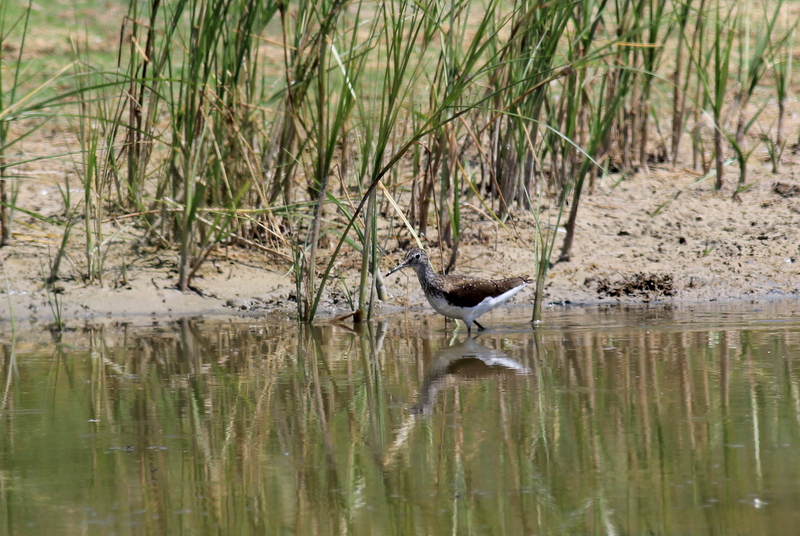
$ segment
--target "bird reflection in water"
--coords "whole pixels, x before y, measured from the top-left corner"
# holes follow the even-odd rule
[[[468,336],[463,341],[437,351],[429,367],[420,389],[417,403],[411,409],[411,413],[426,415],[431,413],[438,392],[444,388],[451,388],[465,382],[476,381],[510,374],[515,375],[526,375],[531,373],[530,369],[513,359],[508,357],[503,351],[486,347]]]

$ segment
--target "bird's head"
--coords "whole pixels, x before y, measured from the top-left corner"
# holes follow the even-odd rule
[[[423,268],[430,262],[425,251],[419,248],[412,248],[406,253],[404,262],[400,264],[388,273],[386,277],[406,267],[411,267],[416,271],[421,268]]]

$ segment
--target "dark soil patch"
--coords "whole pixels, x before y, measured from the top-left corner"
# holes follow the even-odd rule
[[[674,296],[676,291],[672,276],[668,274],[660,275],[651,273],[647,274],[640,272],[627,275],[613,281],[609,278],[587,279],[586,285],[596,284],[597,292],[600,297],[637,297],[646,302],[663,297],[669,297]]]
[[[777,194],[785,198],[793,197],[797,196],[800,192],[800,188],[796,185],[782,182],[776,182],[773,187],[773,191]]]

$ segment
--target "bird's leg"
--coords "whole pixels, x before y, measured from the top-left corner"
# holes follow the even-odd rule
[[[487,329],[475,320],[473,320],[473,321],[481,331],[485,330]]]

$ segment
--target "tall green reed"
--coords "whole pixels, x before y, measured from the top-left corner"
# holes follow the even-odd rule
[[[0,201],[2,205],[0,209],[0,246],[7,244],[10,238],[12,217],[9,205],[9,196],[7,178],[8,172],[6,164],[6,154],[10,122],[0,120]],[[6,90],[5,65],[5,42],[10,29],[7,29],[7,6],[5,2],[0,8],[0,110],[4,110],[8,101],[14,102],[21,63],[20,59],[24,46],[20,46],[19,55],[16,62],[17,66],[12,77],[10,90]],[[30,5],[26,11],[25,24],[26,29],[30,10]],[[23,42],[27,32],[23,31]]]
[[[172,52],[172,38],[178,27],[177,20],[164,24],[162,41],[158,42],[159,28],[160,0],[154,0],[146,3],[131,2],[122,26],[123,38],[119,43],[118,66],[129,82],[126,97],[128,117],[125,130],[126,136],[123,152],[126,157],[127,177],[117,177],[116,184],[118,203],[125,208],[145,211],[144,196],[150,156],[153,150],[155,122],[163,98],[162,89],[166,84],[162,77],[164,67]],[[127,52],[127,65],[122,64],[124,52]],[[174,8],[178,17],[182,11],[179,5]],[[139,22],[147,17],[147,24]],[[144,30],[146,37],[140,37]]]
[[[566,233],[558,260],[562,262],[569,261],[575,233],[578,211],[585,181],[590,173],[596,173],[595,168],[607,155],[608,137],[612,131],[619,110],[632,86],[629,82],[632,76],[633,70],[624,65],[620,68],[613,64],[605,69],[598,61],[607,54],[606,46],[601,45],[595,48],[595,38],[601,18],[609,6],[605,1],[589,3],[576,7],[572,15],[573,23],[578,25],[577,37],[568,49],[572,63],[584,67],[575,70],[566,80],[566,105],[561,114],[564,120],[563,137],[556,142],[562,147],[561,180],[559,195],[562,203],[571,195],[569,215],[565,224]],[[607,71],[607,77],[597,72]],[[626,48],[622,42],[622,50]]]
[[[644,30],[642,34],[642,64],[641,73],[643,86],[641,91],[642,97],[639,131],[639,162],[644,171],[648,169],[649,134],[650,130],[649,121],[652,114],[652,95],[654,83],[666,45],[674,26],[669,18],[665,21],[668,0],[659,0],[655,2],[647,2],[646,22],[643,22]]]
[[[13,207],[16,203],[16,197],[19,191],[19,183],[12,180],[9,173],[11,165],[7,157],[7,152],[13,144],[23,138],[24,134],[16,139],[12,139],[9,132],[12,122],[12,118],[8,116],[13,106],[17,104],[17,93],[20,89],[21,82],[20,74],[23,63],[22,59],[32,7],[32,3],[28,4],[21,19],[9,22],[8,6],[5,2],[0,8],[0,247],[8,244],[11,238],[11,228],[13,217]],[[20,38],[18,52],[15,60],[11,65],[7,60],[6,44],[16,27],[20,27]],[[10,77],[6,74],[6,70],[12,73]]]
[[[258,130],[251,104],[254,97],[254,81],[259,75],[256,40],[278,9],[277,3],[252,0],[184,0],[165,7],[162,32],[154,31],[152,24],[159,21],[162,8],[160,0],[154,0],[148,5],[151,24],[143,48],[140,43],[137,17],[142,9],[133,1],[130,8],[131,32],[127,36],[131,44],[126,71],[132,82],[128,93],[130,111],[127,129],[128,175],[124,190],[128,193],[126,203],[143,210],[147,198],[151,209],[162,209],[161,217],[150,225],[161,239],[177,241],[179,252],[178,288],[187,291],[193,277],[214,248],[244,225],[238,213],[253,189],[258,200],[265,198],[255,135]],[[155,141],[163,141],[169,157],[152,190],[143,182],[152,171],[148,166]],[[162,109],[169,115],[169,130],[165,136],[156,136],[155,127]]]
[[[615,76],[602,77],[599,84],[598,100],[591,108],[592,119],[589,123],[588,142],[583,160],[580,167],[577,171],[572,192],[572,199],[568,218],[565,226],[566,234],[559,257],[559,261],[569,261],[574,237],[579,204],[584,184],[590,173],[598,173],[601,169],[599,163],[602,159],[605,145],[614,125],[613,119],[617,114],[631,88],[632,72],[624,69],[615,72]]]
[[[435,12],[433,3],[421,5],[399,2],[397,6],[391,4],[383,5],[382,16],[390,37],[382,45],[385,61],[380,87],[383,91],[377,96],[378,124],[369,171],[369,185],[345,228],[322,277],[320,286],[312,304],[311,313],[315,313],[322,295],[322,286],[327,279],[349,231],[372,193],[379,183],[408,152],[414,146],[427,136],[473,110],[476,104],[469,106],[462,104],[462,98],[472,91],[476,76],[485,70],[485,59],[491,37],[489,19],[493,12],[491,8],[484,12],[472,39],[467,47],[460,65],[461,69],[437,101],[435,107],[422,114],[413,131],[390,152],[390,144],[396,123],[406,109],[412,86],[407,77],[417,78],[424,66],[423,56],[419,54],[419,44],[426,44],[426,39],[418,40],[423,36],[422,29]]]
[[[221,94],[214,89],[222,89],[215,84],[217,78],[218,46],[223,37],[231,5],[227,0],[205,3],[189,2],[187,14],[190,26],[184,38],[186,48],[191,52],[179,66],[175,66],[175,78],[180,81],[176,90],[172,92],[169,105],[173,126],[171,148],[172,199],[182,207],[175,223],[180,255],[178,288],[188,291],[196,240],[203,236],[194,229],[200,227],[199,217],[207,201],[206,191],[209,186],[224,180],[219,164],[213,166],[214,147],[224,140],[217,140],[213,120],[221,117],[215,111],[221,109]]]
[[[738,118],[736,124],[735,134],[727,136],[734,150],[740,168],[739,181],[739,188],[743,187],[747,178],[747,163],[751,154],[758,145],[753,143],[749,150],[745,147],[745,137],[750,129],[766,106],[768,101],[752,114],[747,110],[756,89],[768,70],[768,56],[772,40],[778,46],[788,38],[788,34],[781,36],[773,36],[778,17],[782,10],[783,0],[777,0],[772,14],[767,13],[765,5],[764,19],[765,23],[757,29],[755,44],[750,45],[751,22],[749,1],[744,4],[746,11],[740,19],[744,21],[744,36],[739,41],[739,55],[738,86],[735,96],[734,108],[738,108]]]
[[[339,17],[344,15],[343,3],[337,0],[319,4],[304,2],[298,3],[297,20],[306,20],[307,24],[297,28],[299,33],[295,35],[295,41],[304,45],[307,58],[298,59],[302,62],[310,62],[314,67],[315,79],[309,78],[309,85],[298,116],[301,131],[308,141],[314,155],[307,176],[307,186],[309,197],[314,200],[314,210],[305,243],[308,250],[308,260],[304,264],[305,269],[295,275],[303,280],[302,293],[298,298],[300,317],[310,321],[309,298],[315,295],[317,287],[317,253],[320,242],[326,198],[333,165],[340,148],[347,143],[349,118],[355,108],[358,96],[356,92],[364,69],[365,50],[369,50],[370,42],[362,43],[358,32],[362,21],[360,7],[344,29],[338,28]],[[339,43],[345,46],[340,53]],[[290,80],[288,70],[286,80]],[[299,226],[296,233],[302,232]]]
[[[673,88],[673,97],[671,135],[671,161],[674,166],[678,159],[681,139],[683,135],[685,122],[686,98],[688,91],[688,85],[691,78],[693,62],[689,61],[684,65],[684,57],[686,48],[692,49],[698,33],[693,31],[691,44],[687,44],[689,40],[688,36],[693,8],[693,0],[687,0],[678,7],[675,14],[676,22],[677,42],[675,52],[675,63],[672,80]],[[702,11],[702,4],[699,10]]]
[[[498,51],[499,60],[489,76],[490,87],[494,92],[491,103],[497,112],[485,123],[491,143],[488,163],[490,188],[495,192],[500,204],[499,211],[501,215],[507,214],[514,202],[519,201],[523,207],[529,207],[530,194],[542,188],[535,182],[544,171],[536,166],[537,154],[541,149],[538,145],[543,108],[549,104],[547,87],[543,82],[549,79],[557,65],[560,39],[568,27],[572,13],[569,5],[561,3],[542,5],[522,1],[516,4],[510,26],[509,38]]]
[[[400,121],[410,93],[420,75],[425,51],[431,40],[423,33],[427,21],[425,8],[430,8],[431,4],[417,5],[404,1],[384,4],[376,15],[380,22],[380,40],[375,46],[377,69],[371,91],[365,90],[366,99],[377,103],[370,109],[360,106],[360,117],[365,120],[363,128],[371,131],[360,147],[364,159],[362,179],[371,181],[351,219],[352,223],[366,202],[367,208],[364,220],[364,239],[359,284],[358,312],[360,317],[367,318],[371,309],[371,292],[375,285],[379,266],[376,225],[377,203],[377,182],[390,170],[383,165],[395,131],[395,124]],[[314,297],[314,314],[318,305],[322,286]],[[328,271],[322,278],[323,285]],[[342,239],[348,233],[346,227]]]
[[[786,145],[786,140],[784,132],[784,122],[786,111],[786,104],[789,93],[789,84],[791,80],[793,58],[794,40],[796,31],[794,27],[787,33],[788,39],[780,44],[771,44],[769,48],[770,62],[773,66],[776,98],[778,105],[778,115],[774,138],[768,134],[764,134],[763,138],[767,144],[773,173],[779,173],[781,158]],[[787,18],[787,30],[789,27],[789,22]]]
[[[572,149],[553,127],[545,128],[545,114],[550,107],[553,96],[549,86],[574,76],[575,63],[559,64],[559,44],[572,19],[572,6],[564,3],[541,4],[517,2],[509,24],[509,37],[506,41],[495,40],[497,61],[490,71],[488,77],[491,99],[490,114],[481,130],[488,132],[489,151],[484,159],[488,173],[486,178],[487,188],[499,202],[498,212],[501,218],[508,217],[514,204],[532,211],[536,222],[536,230],[533,248],[537,251],[536,284],[533,319],[539,319],[542,311],[544,283],[562,213],[561,209],[555,210],[555,222],[545,223],[539,219],[543,199],[547,193],[558,189],[554,181],[555,175],[551,173],[548,180],[540,160],[549,152],[554,156],[560,148]],[[505,21],[495,19],[495,23],[501,28]],[[564,196],[561,196],[560,208],[564,206]]]
[[[31,83],[26,74],[30,62],[25,57],[26,46],[33,3],[29,2],[17,19],[10,19],[8,2],[0,5],[0,247],[8,245],[12,236],[11,232],[14,215],[17,211],[52,225],[58,225],[58,222],[36,211],[18,205],[18,195],[20,191],[20,182],[27,177],[21,169],[46,159],[64,155],[46,155],[27,156],[19,149],[23,142],[33,136],[65,109],[78,92],[72,89],[53,89],[57,82],[64,82],[66,72],[73,68],[74,62],[60,67],[42,83]],[[57,271],[58,261],[53,264],[50,277],[44,279],[51,283]],[[70,208],[66,206],[65,215],[71,222]],[[16,53],[9,62],[9,52],[16,48]],[[63,193],[65,188],[58,186]],[[65,243],[66,237],[62,242],[62,248]]]
[[[709,103],[712,111],[714,151],[714,159],[716,170],[715,189],[719,190],[723,187],[725,159],[723,144],[725,136],[725,127],[723,123],[731,65],[731,56],[734,46],[734,29],[738,23],[738,16],[731,7],[723,16],[724,8],[718,0],[713,9],[713,21],[712,38],[708,51],[698,50],[699,55],[708,57],[704,65],[698,66],[697,73],[703,91],[704,101]],[[711,74],[706,70],[703,66],[710,66]]]
[[[77,136],[80,147],[79,175],[83,191],[83,218],[85,238],[86,280],[102,282],[104,257],[103,252],[104,232],[102,226],[104,215],[103,201],[106,197],[107,178],[114,172],[113,168],[116,164],[113,153],[115,147],[118,119],[121,109],[113,110],[119,101],[115,100],[108,92],[108,84],[104,83],[103,73],[93,72],[87,56],[88,44],[73,38],[73,48],[76,59],[75,70],[76,97],[78,102],[77,121]],[[64,234],[65,239],[58,253],[62,254],[67,244],[66,239],[70,233],[66,228]],[[115,89],[115,73],[111,73],[111,88]],[[65,201],[65,210],[69,213],[70,203]],[[72,225],[72,216],[68,215],[68,226]],[[66,195],[69,196],[68,185]]]

